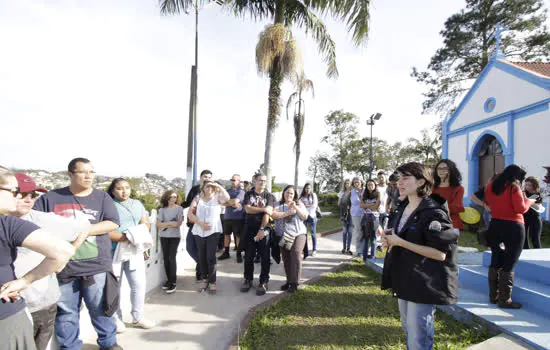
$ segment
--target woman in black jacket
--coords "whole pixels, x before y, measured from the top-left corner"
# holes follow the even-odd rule
[[[386,232],[383,237],[388,248],[383,270],[382,289],[391,288],[398,301],[402,325],[406,333],[408,349],[432,349],[433,345],[435,305],[446,305],[456,303],[458,287],[458,270],[456,260],[456,253],[458,234],[454,231],[445,199],[432,193],[433,182],[429,168],[419,163],[407,163],[397,169],[400,177],[398,183],[400,195],[406,197],[394,213],[393,229]]]

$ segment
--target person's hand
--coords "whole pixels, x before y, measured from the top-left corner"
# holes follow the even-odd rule
[[[256,236],[256,241],[259,241],[265,238],[265,234],[264,230],[259,230]]]
[[[294,215],[297,213],[297,209],[294,207],[292,208],[291,208],[288,210],[289,216]]]
[[[381,233],[382,240],[384,241],[384,246],[388,248],[388,252],[390,252],[394,245],[395,246],[400,246],[401,244],[404,240],[397,235],[393,234],[394,229],[388,229],[390,230],[386,230]]]
[[[272,207],[265,207],[264,210],[264,212],[268,214],[268,215],[272,215],[273,211]]]
[[[209,231],[211,229],[211,225],[209,223],[205,222],[199,222],[199,226],[205,231]]]
[[[484,203],[483,206],[486,211],[490,213],[491,211],[491,210],[490,206],[486,203]]]
[[[240,200],[238,198],[234,198],[233,201],[232,205],[234,208],[238,208],[240,205]]]
[[[25,290],[31,283],[23,277],[18,279],[10,281],[4,284],[0,288],[0,299],[6,302],[15,302],[21,298],[18,292]]]

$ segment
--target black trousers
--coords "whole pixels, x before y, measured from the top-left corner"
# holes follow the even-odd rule
[[[529,213],[524,215],[525,225],[525,239],[523,249],[529,249],[529,238],[531,241],[532,247],[536,249],[541,248],[541,241],[542,223],[541,216],[539,215]]]
[[[501,269],[505,272],[512,272],[513,269],[519,258],[522,251],[525,238],[525,229],[523,224],[517,222],[492,218],[489,226],[488,239],[492,253],[491,262],[491,268]],[[500,248],[500,243],[504,243],[504,249]]]
[[[53,334],[55,322],[57,311],[57,304],[54,304],[41,310],[36,311],[31,314],[33,321],[34,335],[34,339],[36,344],[37,350],[45,350]]]
[[[214,233],[211,235],[203,238],[196,235],[194,236],[198,250],[199,262],[199,269],[201,272],[201,279],[208,279],[208,283],[216,283],[216,267],[217,257],[216,259],[217,244],[220,234],[221,233]]]
[[[245,229],[244,229],[246,236],[243,243],[245,244],[244,275],[245,280],[253,280],[254,268],[254,258],[257,250],[261,258],[261,263],[260,284],[269,283],[270,263],[270,236],[268,235],[258,242],[254,241],[254,238],[258,232],[260,226],[245,224]]]
[[[177,275],[177,263],[176,261],[177,251],[181,238],[176,238],[160,237],[163,255],[164,263],[165,270],[168,282],[174,284],[176,283]]]

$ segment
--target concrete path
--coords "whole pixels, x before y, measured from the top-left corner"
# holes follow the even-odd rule
[[[255,295],[255,287],[245,294],[239,290],[243,280],[243,264],[236,264],[235,253],[231,251],[232,258],[218,263],[217,282],[218,291],[216,295],[202,294],[198,292],[199,285],[195,284],[194,270],[186,269],[178,278],[177,292],[169,295],[159,289],[150,294],[146,301],[145,312],[146,317],[157,322],[158,326],[150,330],[144,330],[128,327],[126,332],[118,335],[118,341],[126,350],[153,349],[209,349],[227,349],[239,330],[239,324],[246,315],[249,309],[281,293],[279,287],[286,281],[282,262],[278,265],[274,262],[271,268],[271,277],[268,294],[261,297]],[[304,260],[302,280],[304,281],[321,274],[350,259],[349,256],[341,254],[342,245],[340,233],[318,238],[318,255]],[[91,328],[81,335],[85,342],[84,350],[97,349],[95,333]],[[255,264],[255,274],[254,287],[258,282],[260,264]],[[123,308],[125,320],[131,320],[128,309]]]

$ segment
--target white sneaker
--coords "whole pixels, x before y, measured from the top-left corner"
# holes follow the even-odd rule
[[[314,257],[317,255],[315,250],[313,250],[311,256]]]
[[[144,329],[150,329],[156,326],[156,323],[152,321],[142,318],[139,322],[135,322],[135,321],[131,324],[135,327],[136,327]]]
[[[122,333],[126,331],[126,326],[122,320],[121,320],[117,317],[115,317],[116,327],[116,333]]]

